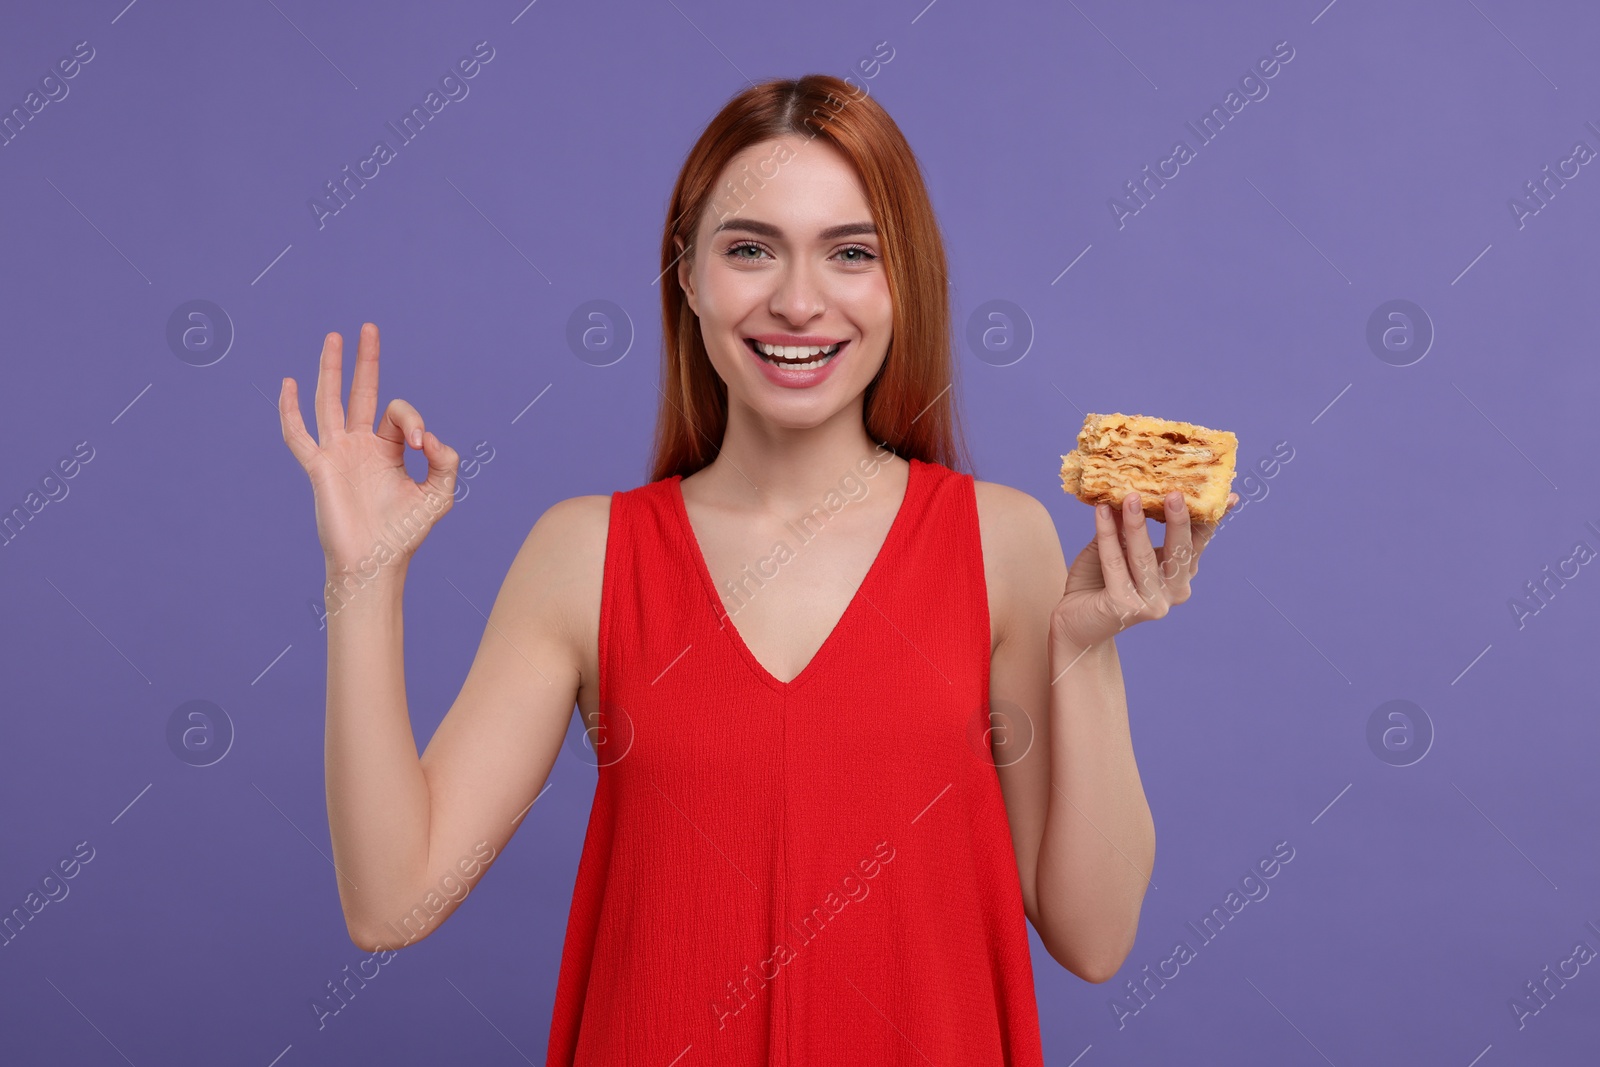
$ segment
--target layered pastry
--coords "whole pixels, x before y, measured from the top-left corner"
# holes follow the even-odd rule
[[[1146,518],[1165,522],[1165,495],[1175,489],[1183,494],[1192,523],[1215,523],[1225,512],[1235,472],[1237,437],[1231,432],[1143,415],[1088,414],[1077,438],[1077,447],[1062,458],[1062,489],[1089,504],[1105,503],[1119,509],[1128,493],[1138,492]]]

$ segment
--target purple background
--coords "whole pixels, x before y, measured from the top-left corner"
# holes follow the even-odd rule
[[[81,440],[95,455],[0,553],[5,742],[0,751],[0,912],[12,910],[80,840],[96,854],[0,955],[0,1062],[27,1063],[542,1063],[560,948],[595,773],[568,750],[511,845],[442,932],[402,952],[320,1031],[310,1001],[362,953],[346,938],[330,864],[322,763],[325,637],[312,610],[323,580],[308,483],[281,440],[274,401],[282,375],[299,379],[306,419],[322,333],[383,329],[382,400],[403,395],[464,455],[479,440],[495,451],[411,567],[406,636],[410,708],[420,747],[457,694],[504,572],[532,522],[557,499],[640,484],[658,395],[658,240],[676,167],[706,122],[749,78],[851,72],[885,40],[894,57],[865,80],[919,152],[947,238],[958,328],[987,300],[1011,301],[1023,359],[963,346],[958,387],[981,477],[1030,491],[1054,511],[1069,558],[1092,534],[1091,510],[1060,493],[1057,466],[1086,411],[1139,411],[1236,430],[1243,472],[1282,441],[1295,453],[1217,535],[1190,604],[1119,640],[1140,767],[1158,826],[1158,858],[1133,954],[1112,983],[1087,985],[1033,947],[1045,1049],[1051,1064],[1578,1064],[1600,1055],[1600,967],[1586,966],[1520,1029],[1508,1001],[1584,941],[1600,950],[1595,698],[1600,566],[1586,565],[1520,627],[1509,601],[1600,533],[1593,436],[1600,166],[1586,166],[1520,227],[1508,201],[1581,140],[1600,150],[1595,9],[1576,2],[977,4],[500,3],[323,6],[295,0],[238,5],[114,1],[10,8],[0,46],[0,110],[8,111],[85,38],[95,56],[0,154],[4,464],[0,509],[17,507]],[[496,55],[429,127],[320,230],[307,203],[484,39]],[[220,706],[236,732],[225,758],[205,768],[183,763],[166,741],[173,709],[197,698]],[[568,316],[594,298],[615,302],[638,333],[625,357],[600,368],[566,343]],[[1366,740],[1374,709],[1397,698],[1422,707],[1436,736],[1422,761],[1395,767]],[[167,343],[168,319],[196,298],[221,306],[236,333],[223,359],[195,367]],[[1394,298],[1420,304],[1437,335],[1423,359],[1382,357],[1367,341],[1368,316]],[[1281,840],[1296,856],[1210,945],[1187,930]],[[1281,40],[1295,55],[1210,145],[1186,130]],[[1183,136],[1197,156],[1119,229],[1107,201]],[[1198,955],[1120,1029],[1110,1002],[1182,937]]]

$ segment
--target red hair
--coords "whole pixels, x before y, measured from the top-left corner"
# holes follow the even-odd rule
[[[954,363],[945,253],[940,232],[916,158],[898,126],[880,105],[835,76],[814,73],[795,80],[774,79],[748,88],[729,101],[708,125],[685,160],[673,190],[662,240],[663,379],[649,480],[690,474],[709,464],[719,451],[727,421],[727,388],[713,368],[676,270],[678,237],[692,258],[695,233],[717,190],[715,184],[731,160],[749,147],[787,135],[824,139],[854,165],[877,229],[893,310],[891,340],[881,369],[865,389],[863,418],[868,436],[899,454],[966,472],[971,466],[953,398]],[[748,172],[737,185],[726,183],[736,197],[749,183],[764,184],[759,176]]]

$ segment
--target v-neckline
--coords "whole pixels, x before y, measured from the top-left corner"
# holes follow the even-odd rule
[[[696,568],[716,610],[720,612],[718,624],[730,631],[732,643],[762,681],[779,692],[791,691],[807,680],[837,641],[840,633],[857,609],[858,602],[864,599],[864,592],[883,566],[896,539],[907,521],[912,495],[918,483],[920,460],[908,456],[907,479],[903,495],[890,526],[870,565],[841,614],[811,657],[797,674],[788,681],[780,680],[760,662],[745,642],[731,615],[721,609],[722,601],[689,516],[681,488],[682,475],[673,475],[669,480],[671,497]]]

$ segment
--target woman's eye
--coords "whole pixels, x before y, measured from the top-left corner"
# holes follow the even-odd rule
[[[730,246],[723,254],[728,258],[754,261],[767,254],[761,246],[747,242],[741,242]],[[877,255],[869,248],[859,245],[850,245],[836,253],[845,263],[858,264],[868,263],[878,259]]]

